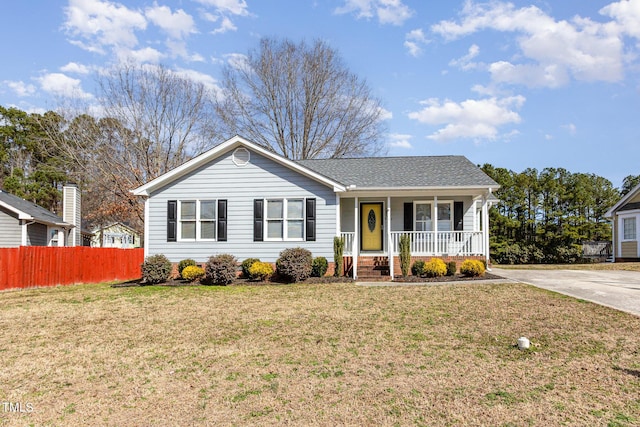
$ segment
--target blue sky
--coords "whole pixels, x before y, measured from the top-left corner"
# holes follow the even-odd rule
[[[0,68],[0,105],[40,112],[80,98],[85,104],[92,105],[96,72],[122,59],[145,63],[159,63],[202,82],[216,90],[222,64],[239,60],[265,36],[286,37],[295,41],[321,39],[339,51],[348,69],[367,81],[385,108],[389,156],[462,154],[477,164],[487,163],[521,172],[526,168],[564,167],[572,172],[596,173],[620,187],[624,176],[640,174],[640,0],[603,1],[589,0],[491,2],[399,0],[79,0],[57,1],[7,1],[0,16],[3,64]]]

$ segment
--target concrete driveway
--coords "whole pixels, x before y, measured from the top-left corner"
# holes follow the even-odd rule
[[[640,272],[630,271],[563,270],[538,270],[506,269],[492,268],[492,273],[512,280],[525,283],[574,297],[586,300],[640,316]]]

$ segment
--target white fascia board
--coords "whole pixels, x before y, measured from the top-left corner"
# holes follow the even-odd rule
[[[23,220],[34,220],[34,218],[30,215],[18,209],[13,206],[1,201],[0,202],[0,207],[3,207],[8,210],[18,215],[18,219]]]
[[[612,207],[604,214],[604,218],[612,218],[615,212],[622,206],[628,202],[631,198],[635,197],[640,190],[640,184],[639,184],[630,191],[623,197]]]
[[[229,151],[240,146],[244,146],[272,160],[315,180],[333,188],[335,192],[345,191],[344,186],[312,171],[292,161],[259,146],[239,136],[236,136],[230,139],[174,169],[139,187],[130,191],[133,195],[148,196],[155,190],[173,181]]]

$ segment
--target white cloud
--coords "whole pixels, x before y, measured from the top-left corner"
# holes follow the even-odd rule
[[[61,67],[60,70],[67,73],[81,74],[84,75],[89,74],[90,70],[90,68],[82,64],[79,64],[75,62],[69,62],[69,63]]]
[[[195,0],[206,6],[210,6],[215,8],[219,13],[225,14],[229,14],[239,16],[248,16],[249,13],[246,1],[242,0]]]
[[[601,14],[615,19],[620,31],[634,38],[640,39],[640,0],[623,0],[618,2],[612,3],[602,8],[599,12]]]
[[[56,96],[68,98],[88,99],[93,97],[92,95],[83,91],[81,87],[81,81],[67,76],[61,73],[48,73],[37,79],[41,86],[42,90]]]
[[[22,81],[13,81],[5,80],[3,83],[16,93],[16,95],[20,97],[24,97],[29,96],[34,94],[36,90],[35,86],[31,84],[27,84]]]
[[[568,133],[573,136],[576,135],[577,131],[577,128],[575,124],[571,123],[564,125],[561,127],[566,130],[567,130]]]
[[[148,19],[167,33],[171,38],[178,39],[182,39],[188,35],[197,32],[195,23],[191,15],[187,14],[184,10],[180,9],[174,12],[167,6],[160,6],[155,2],[153,7],[150,7],[145,10],[145,15]]]
[[[194,70],[188,69],[178,69],[175,74],[189,79],[195,82],[200,83],[210,90],[217,94],[221,90],[216,79],[214,79],[211,75],[199,72]]]
[[[238,69],[247,69],[249,66],[247,62],[247,56],[243,54],[235,53],[231,53],[233,54],[228,54],[224,55],[225,60],[228,62],[231,67]]]
[[[162,52],[150,47],[147,47],[139,49],[117,49],[115,52],[118,59],[121,62],[148,63],[158,64],[165,56]]]
[[[449,65],[458,67],[465,71],[474,69],[478,67],[477,63],[472,62],[473,59],[478,56],[480,52],[480,48],[475,44],[470,46],[467,54],[460,58],[450,61]]]
[[[405,35],[405,40],[404,45],[408,50],[410,55],[414,57],[418,57],[422,52],[422,46],[428,44],[429,40],[426,38],[422,29],[416,29],[411,31]]]
[[[412,137],[412,135],[404,134],[389,134],[388,136],[390,141],[388,145],[391,147],[411,149],[413,145],[409,141]]]
[[[401,25],[415,13],[400,0],[345,0],[344,5],[335,9],[333,13],[340,14],[345,14],[354,13],[358,19],[361,18],[371,19],[375,16],[381,24]]]
[[[570,21],[557,21],[535,6],[530,6],[517,9],[512,3],[494,2],[479,4],[467,0],[462,11],[460,22],[442,21],[432,26],[431,30],[447,39],[455,39],[488,29],[517,34],[517,41],[520,51],[518,55],[519,63],[513,63],[509,61],[497,61],[489,66],[492,77],[497,82],[537,86],[556,87],[568,83],[571,78],[582,81],[619,81],[623,76],[623,44],[619,27],[610,23],[599,23],[587,18],[575,17]],[[612,8],[602,10],[611,13],[621,13]],[[635,3],[640,4],[640,0],[631,0]],[[634,22],[640,26],[640,20]]]
[[[461,138],[486,139],[493,140],[505,135],[500,135],[499,127],[509,124],[519,123],[521,120],[520,116],[515,110],[521,108],[525,101],[524,96],[510,96],[512,97],[499,98],[495,97],[477,100],[470,99],[459,103],[448,100],[430,99],[421,103],[427,106],[419,111],[409,113],[409,118],[425,124],[436,125],[446,125],[427,137],[437,141],[448,141]]]
[[[222,34],[231,31],[235,31],[238,29],[237,28],[233,22],[227,17],[222,17],[222,19],[220,25],[216,29],[211,32],[214,34]]]
[[[104,48],[113,46],[134,47],[139,43],[134,31],[145,29],[147,24],[145,17],[141,12],[130,9],[120,4],[108,1],[92,0],[69,0],[69,6],[65,8],[66,20],[63,26],[71,36],[78,37],[84,40],[72,40],[72,43],[84,49],[94,52],[104,53]]]

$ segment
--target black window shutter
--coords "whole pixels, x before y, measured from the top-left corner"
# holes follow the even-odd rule
[[[407,202],[409,203],[404,203],[404,231],[413,231],[414,226],[413,225],[413,203],[411,202]]]
[[[254,241],[263,241],[263,231],[264,223],[263,219],[264,207],[264,199],[254,199]]]
[[[316,198],[310,198],[306,200],[306,214],[305,233],[306,241],[316,241]]]
[[[227,241],[227,200],[218,200],[217,205],[217,241]]]
[[[463,231],[464,225],[463,226],[464,207],[463,202],[459,201],[455,201],[454,204],[454,230],[457,231]]]
[[[177,239],[177,200],[169,200],[167,203],[167,242],[175,242]]]

